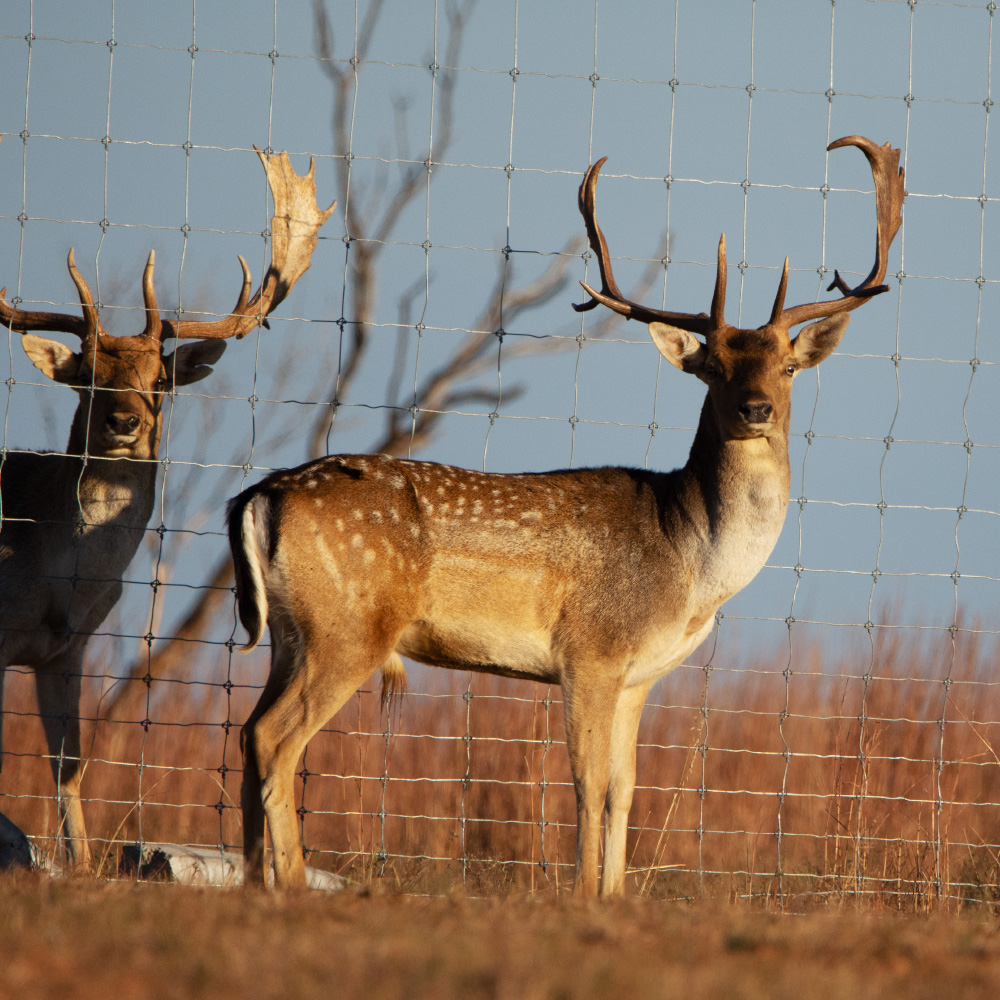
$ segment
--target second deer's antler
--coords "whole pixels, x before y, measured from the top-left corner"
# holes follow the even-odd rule
[[[243,282],[237,303],[231,315],[217,321],[161,320],[153,289],[155,253],[151,252],[145,266],[142,283],[147,322],[142,335],[160,338],[199,339],[241,338],[265,321],[309,267],[320,228],[336,208],[336,201],[327,209],[321,211],[316,202],[313,159],[306,174],[299,176],[292,167],[286,152],[270,157],[254,146],[265,169],[275,208],[271,224],[271,263],[257,293],[250,297],[251,275],[243,256],[238,257],[243,273]],[[67,265],[81,302],[83,316],[19,309],[5,299],[6,288],[0,289],[0,323],[17,332],[43,330],[75,334],[83,340],[103,333],[89,287],[76,266],[72,248],[68,256]]]
[[[286,152],[270,157],[254,146],[265,169],[275,208],[271,224],[271,263],[257,292],[250,298],[251,276],[243,256],[238,257],[243,273],[243,283],[238,301],[231,315],[218,321],[163,321],[163,336],[185,339],[241,338],[256,328],[287,295],[296,282],[310,266],[318,231],[336,208],[336,200],[325,210],[318,209],[314,179],[315,164],[311,157],[308,172],[301,176],[294,171]]]

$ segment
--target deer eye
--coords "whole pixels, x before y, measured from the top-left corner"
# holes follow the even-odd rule
[[[167,386],[167,382],[166,378],[161,376],[154,381],[153,387],[154,391],[161,392],[166,390]]]
[[[785,369],[785,374],[791,377],[795,375],[798,370],[798,366],[794,364],[788,364]]]
[[[709,378],[716,378],[720,376],[720,371],[716,365],[711,362],[707,362],[704,366],[704,374]]]

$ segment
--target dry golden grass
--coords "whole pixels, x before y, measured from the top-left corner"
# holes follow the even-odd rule
[[[714,670],[680,668],[657,689],[643,717],[629,851],[629,892],[657,898],[752,898],[793,907],[847,899],[912,912],[1000,900],[1000,773],[993,747],[1000,747],[995,644],[970,631],[932,633],[930,640],[891,631],[870,650],[831,665],[819,646],[796,645],[792,679],[786,682],[787,648],[738,671]],[[300,787],[305,842],[311,864],[410,892],[519,892],[554,897],[572,881],[575,817],[556,688],[427,669],[414,678],[400,709],[386,720],[372,691],[358,694],[311,744],[305,756]],[[265,670],[266,652],[219,662],[213,676],[241,681],[230,686],[153,682],[148,730],[136,722],[98,728],[84,784],[89,830],[114,868],[118,845],[137,839],[240,847],[238,727],[248,713]],[[29,676],[10,671],[7,684],[6,761],[0,787],[0,809],[32,836],[51,839],[56,833],[52,788]]]
[[[56,880],[0,877],[0,996],[61,1000],[92,998],[183,1000],[243,998],[317,998],[510,1000],[588,1000],[592,998],[715,997],[773,1000],[834,997],[922,1000],[993,995],[1000,972],[1000,931],[991,916],[963,917],[858,913],[846,905],[795,917],[741,905],[653,903],[632,899],[612,904],[582,904],[570,898],[542,901],[525,897],[473,900],[462,897],[419,898],[372,893],[274,895],[236,890],[200,890],[170,885],[105,884],[91,879]]]

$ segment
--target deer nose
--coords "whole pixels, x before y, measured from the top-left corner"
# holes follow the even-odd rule
[[[141,419],[135,413],[121,412],[113,412],[107,415],[106,422],[108,427],[113,433],[121,435],[126,435],[134,433],[138,427]]]
[[[739,404],[738,411],[741,418],[747,423],[765,423],[769,421],[773,410],[772,404],[767,401],[747,401]]]

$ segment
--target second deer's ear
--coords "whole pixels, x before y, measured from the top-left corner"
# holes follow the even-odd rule
[[[184,343],[177,347],[173,353],[164,357],[163,361],[168,377],[175,386],[188,385],[207,377],[212,371],[211,365],[218,361],[226,349],[226,341],[213,339]]]
[[[663,357],[679,370],[698,375],[702,371],[707,353],[705,346],[691,332],[656,321],[648,325],[650,336]]]
[[[810,368],[816,366],[830,355],[839,343],[847,327],[850,318],[848,314],[842,313],[818,321],[803,328],[792,342],[793,354],[801,368]]]
[[[30,334],[23,334],[21,340],[26,353],[36,368],[52,380],[65,384],[75,384],[79,371],[80,360],[76,354],[62,343]]]

